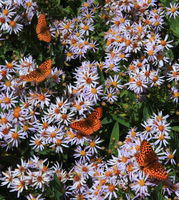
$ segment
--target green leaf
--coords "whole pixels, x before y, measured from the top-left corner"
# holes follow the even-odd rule
[[[170,28],[174,34],[175,36],[179,37],[179,17],[175,17],[177,18],[172,18],[168,19],[170,27]]]
[[[61,2],[61,0],[57,0],[57,6],[59,6]]]
[[[171,49],[167,49],[166,51],[166,55],[172,60],[174,59],[173,51]]]
[[[5,197],[1,195],[0,196],[0,200],[5,200]]]
[[[105,118],[100,122],[104,125],[104,124],[108,124],[112,122],[112,120],[110,119]]]
[[[130,127],[129,121],[128,123],[125,119],[124,119],[120,117],[115,116],[117,115],[112,115],[113,119],[122,125],[128,128]]]
[[[110,139],[109,148],[110,149],[114,150],[115,145],[116,145],[119,140],[120,130],[119,129],[119,125],[117,121],[114,125]]]
[[[51,191],[53,191],[53,195],[55,200],[61,200],[61,198],[63,195],[63,186],[61,182],[59,180],[55,174],[54,177],[54,178],[52,182],[50,183]]]
[[[100,79],[101,84],[104,84],[105,82],[104,74],[103,73],[99,67],[97,69]]]
[[[123,90],[120,94],[120,98],[121,98],[125,95],[126,95],[128,91],[127,90]]]
[[[161,0],[161,1],[165,6],[169,6],[169,1],[167,0]]]
[[[143,103],[143,120],[145,121],[149,118],[152,113],[152,108],[151,108],[149,103]]]
[[[174,131],[179,132],[179,126],[173,126],[171,129]]]

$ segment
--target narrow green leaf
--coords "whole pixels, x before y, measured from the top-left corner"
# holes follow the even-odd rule
[[[128,128],[130,127],[130,126],[129,122],[128,122],[124,119],[120,117],[118,117],[114,115],[112,115],[113,119],[122,125]]]
[[[120,94],[120,98],[121,98],[125,95],[126,95],[128,91],[127,90],[123,90]]]
[[[118,122],[116,122],[113,128],[112,133],[110,138],[109,149],[115,150],[114,149],[115,146],[119,140],[120,130],[119,131],[119,126]]]
[[[112,120],[110,119],[105,118],[100,122],[104,125],[104,124],[108,124],[112,122]]]
[[[173,126],[171,129],[174,131],[179,132],[179,126]]]
[[[170,27],[170,28],[174,34],[175,36],[179,37],[179,17],[175,17],[177,18],[172,18],[168,19]]]
[[[0,195],[0,200],[5,200],[4,196]]]
[[[57,6],[59,6],[61,2],[61,0],[57,0]]]
[[[103,73],[99,67],[97,69],[100,79],[101,84],[104,84],[105,82],[104,74]]]

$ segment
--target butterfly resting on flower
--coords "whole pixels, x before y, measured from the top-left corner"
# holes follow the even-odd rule
[[[38,17],[38,22],[36,26],[36,31],[38,39],[42,41],[47,42],[49,43],[51,40],[51,36],[49,28],[46,21],[45,16],[44,14],[40,14],[39,19]]]
[[[140,147],[140,153],[136,153],[135,156],[138,163],[141,168],[144,172],[145,173],[151,178],[155,178],[155,179],[164,181],[168,179],[168,174],[167,172],[162,165],[158,160],[157,154],[155,153],[150,144],[147,140],[143,140]]]
[[[20,79],[25,81],[28,82],[34,82],[38,83],[44,81],[51,73],[52,60],[50,59],[46,61],[41,64],[38,68],[33,71],[32,70],[29,74],[20,76]]]
[[[87,118],[81,120],[76,122],[74,122],[71,124],[70,125],[71,128],[76,130],[83,134],[84,135],[90,135],[95,132],[99,130],[101,127],[101,123],[100,119],[102,116],[102,109],[103,108],[99,107],[94,110],[96,111],[94,111],[90,114],[89,114]]]

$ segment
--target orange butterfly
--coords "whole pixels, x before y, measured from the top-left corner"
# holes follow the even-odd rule
[[[101,124],[100,119],[102,116],[102,108],[100,107],[96,108],[92,113],[88,115],[88,117],[84,119],[77,122],[72,123],[70,126],[72,128],[79,131],[84,135],[90,135],[95,132],[99,130],[101,128]]]
[[[41,82],[47,78],[50,74],[51,72],[52,60],[50,59],[46,61],[41,64],[38,68],[33,71],[32,70],[29,74],[20,76],[20,79],[25,81],[28,82],[32,82],[32,81],[37,83]]]
[[[158,179],[163,181],[168,179],[168,174],[167,172],[158,160],[158,158],[156,154],[152,148],[152,147],[148,141],[147,140],[143,140],[140,147],[140,153],[135,154],[136,159],[142,170],[152,178]]]
[[[44,41],[45,42],[50,42],[51,40],[51,36],[49,28],[46,21],[45,16],[44,14],[40,14],[39,19],[38,17],[38,22],[36,28],[36,32],[39,39],[40,40]]]

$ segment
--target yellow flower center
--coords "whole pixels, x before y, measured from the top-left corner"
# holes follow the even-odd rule
[[[89,26],[87,25],[86,25],[82,28],[86,31],[89,30]]]
[[[69,57],[73,56],[73,53],[71,52],[67,52],[66,56],[67,54],[67,57]]]
[[[11,63],[7,63],[6,66],[7,68],[12,69],[13,68],[13,64]]]
[[[115,68],[114,67],[114,64],[110,64],[109,67],[111,69]]]
[[[135,137],[136,136],[136,132],[134,131],[131,132],[131,137]]]
[[[92,88],[91,91],[92,94],[97,94],[97,89],[96,88]]]
[[[19,137],[19,136],[18,132],[14,132],[13,134],[12,132],[12,138],[14,139],[18,139]]]
[[[91,141],[93,142],[90,142],[90,147],[95,147],[96,146],[96,142],[95,141]]]
[[[173,159],[174,157],[174,155],[173,154],[169,154],[168,157],[168,159]]]
[[[160,140],[164,140],[165,138],[164,134],[162,134],[158,137],[159,139]]]
[[[56,145],[59,146],[62,144],[62,140],[58,139],[57,138]]]
[[[52,138],[56,137],[57,133],[55,132],[51,132],[50,137]]]
[[[43,128],[46,128],[44,129],[48,128],[49,124],[46,122],[43,123]]]
[[[11,86],[11,82],[10,81],[6,81],[5,83],[6,87],[10,87]]]
[[[179,92],[174,92],[173,95],[176,99],[177,98],[179,97]]]
[[[161,131],[165,130],[164,129],[164,127],[165,126],[162,125],[158,126],[158,129]]]
[[[3,14],[7,16],[9,13],[10,12],[6,9],[4,9],[3,12]]]
[[[108,186],[108,190],[111,192],[113,192],[115,190],[115,186],[111,184]]]
[[[127,162],[128,158],[123,156],[121,161],[125,163]]]
[[[39,100],[44,101],[45,100],[45,96],[42,94],[39,95]]]
[[[9,104],[11,101],[12,100],[8,97],[4,97],[3,101],[5,104]]]
[[[33,6],[32,5],[32,2],[26,2],[26,6],[29,7]]]
[[[153,50],[149,50],[148,53],[149,56],[151,56],[155,53],[154,52]]]
[[[142,82],[141,81],[137,81],[136,84],[139,88],[140,87],[142,86]]]
[[[113,97],[112,96],[112,94],[110,93],[106,96],[109,98]]]
[[[12,28],[16,27],[16,21],[10,21],[9,23]]]
[[[35,145],[40,146],[41,145],[41,141],[38,139],[37,139],[34,141]]]
[[[87,155],[85,154],[87,153],[83,150],[79,153],[83,156]]]
[[[145,185],[145,183],[144,179],[142,179],[138,181],[138,183],[141,187]]]
[[[171,12],[173,13],[177,11],[177,9],[175,8],[171,8],[170,11]]]
[[[148,125],[145,129],[148,133],[151,129]]]

